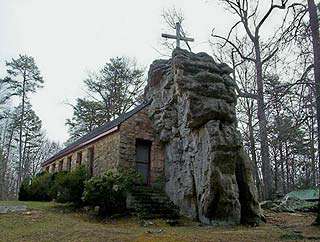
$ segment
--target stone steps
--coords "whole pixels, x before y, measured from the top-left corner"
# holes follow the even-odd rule
[[[131,205],[138,216],[143,219],[160,218],[174,219],[178,218],[179,214],[179,210],[169,199],[164,192],[151,187],[136,187],[131,194],[132,198]]]

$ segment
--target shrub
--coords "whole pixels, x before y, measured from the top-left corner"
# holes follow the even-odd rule
[[[61,171],[52,174],[53,178],[53,181],[50,187],[49,188],[49,194],[52,199],[57,199],[57,195],[60,182],[64,177],[68,175],[68,172],[66,171]]]
[[[26,201],[30,200],[31,194],[30,195],[30,190],[31,180],[29,179],[25,179],[22,183],[19,190],[18,199],[21,201]]]
[[[99,214],[103,216],[124,212],[126,208],[126,197],[128,192],[130,192],[133,187],[137,182],[141,182],[141,177],[135,170],[131,169],[120,169],[116,171],[110,170],[106,171],[103,175],[94,177],[85,183],[85,190],[83,195],[83,199],[85,203],[91,206],[99,206]]]
[[[52,200],[51,196],[50,195],[50,190],[52,185],[54,181],[54,177],[53,175],[46,172],[42,173],[40,173],[32,178],[28,178],[23,181],[20,187],[19,194],[19,200],[24,201],[28,200],[35,201],[48,201]]]
[[[51,201],[52,199],[50,195],[50,189],[54,181],[54,176],[51,174],[47,173],[43,173],[33,179],[32,178],[31,186],[30,188],[33,200],[38,201]]]
[[[51,195],[55,198],[57,202],[64,203],[70,202],[77,206],[82,205],[82,195],[84,191],[84,184],[86,180],[88,180],[89,176],[87,170],[84,166],[79,166],[74,170],[70,172],[61,172],[56,175],[54,184],[51,190]]]
[[[163,175],[161,176],[157,176],[153,184],[152,185],[152,186],[155,190],[164,191],[165,187],[165,176]]]

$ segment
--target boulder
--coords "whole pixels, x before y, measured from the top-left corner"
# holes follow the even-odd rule
[[[27,211],[27,206],[25,205],[1,205],[0,208],[0,214],[13,213],[18,213]]]
[[[284,198],[280,200],[268,201],[264,201],[260,203],[261,208],[265,210],[270,210],[276,212],[287,212],[291,213],[300,212],[317,212],[318,207],[318,203],[317,201],[313,201],[303,200],[297,197],[285,196]]]
[[[228,75],[233,71],[225,64],[217,64],[212,57],[205,53],[196,54],[180,49],[175,49],[170,60],[155,60],[150,67],[148,75],[148,82],[145,92],[146,99],[150,102],[149,115],[153,123],[154,128],[161,141],[165,151],[165,190],[172,201],[179,207],[182,214],[197,219],[205,224],[237,224],[241,223],[254,225],[260,222],[261,214],[253,178],[251,162],[244,151],[240,134],[237,129],[237,123],[235,106],[237,98],[235,90],[236,85],[234,80]]]

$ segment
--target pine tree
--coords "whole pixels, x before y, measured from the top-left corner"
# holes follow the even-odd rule
[[[25,106],[28,99],[28,95],[35,92],[38,88],[42,87],[43,79],[40,73],[39,69],[35,63],[34,58],[26,55],[19,55],[18,59],[12,59],[11,62],[6,62],[7,70],[7,75],[3,81],[6,85],[11,96],[19,96],[20,98],[21,111],[20,115],[21,115],[19,126],[19,153],[18,174],[17,187],[20,187],[23,172],[22,170],[22,166],[24,162],[23,151],[23,128],[25,121]]]
[[[73,105],[73,115],[71,119],[67,119],[66,123],[69,129],[69,132],[71,135],[69,142],[81,137],[82,136],[96,128],[102,124],[107,120],[107,116],[105,111],[102,102],[96,101],[87,100],[87,99],[78,98],[74,107]]]
[[[124,57],[111,58],[97,73],[91,73],[85,81],[84,80],[88,94],[88,98],[78,98],[75,106],[74,107],[73,117],[65,122],[69,127],[70,138],[68,142],[72,141],[106,122],[110,121],[127,111],[139,102],[141,97],[144,83],[143,74],[144,76],[144,71],[138,67],[134,60]]]

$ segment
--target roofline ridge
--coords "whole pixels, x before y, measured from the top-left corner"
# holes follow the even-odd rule
[[[51,163],[53,161],[79,149],[85,145],[89,144],[85,142],[87,142],[91,140],[94,141],[93,139],[105,133],[107,133],[99,138],[109,134],[108,131],[118,126],[125,121],[140,111],[151,103],[151,101],[143,101],[143,102],[131,110],[124,113],[115,119],[105,123],[89,132],[76,140],[49,158],[44,161],[41,165],[41,167]],[[95,134],[94,133],[101,128],[101,131],[100,131]],[[91,135],[94,134],[91,138],[90,134]],[[110,127],[107,126],[110,125]],[[105,129],[102,128],[105,127]]]

